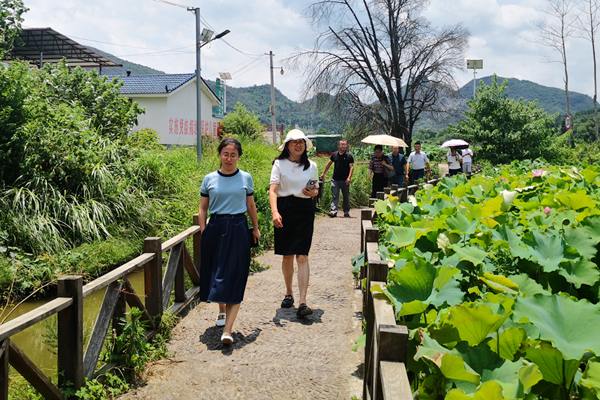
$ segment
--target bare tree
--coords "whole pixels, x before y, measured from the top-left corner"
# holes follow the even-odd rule
[[[576,4],[576,0],[546,0],[545,6],[541,11],[547,15],[546,19],[534,23],[540,30],[540,36],[539,43],[559,53],[561,59],[557,60],[547,55],[546,56],[547,62],[558,62],[562,63],[564,70],[564,79],[566,100],[567,114],[570,114],[569,99],[567,52],[567,48],[566,43],[569,38],[574,36],[577,28],[576,22],[577,16],[574,11]]]
[[[313,49],[302,49],[287,60],[288,64],[305,69],[304,98],[324,92],[332,104],[347,121],[351,120],[353,128],[364,134],[365,130],[389,133],[403,139],[410,147],[414,125],[424,113],[440,113],[447,109],[458,87],[453,77],[455,71],[463,68],[465,52],[468,44],[469,31],[460,24],[435,30],[421,14],[429,1],[417,0],[321,0],[308,7],[305,14],[315,29],[320,30]]]
[[[590,42],[592,49],[594,88],[594,97],[593,95],[594,105],[595,136],[597,143],[599,140],[599,128],[597,102],[597,64],[595,44],[596,35],[600,26],[600,17],[599,13],[600,9],[600,0],[583,0],[579,8],[580,13],[578,17],[578,27],[582,37]]]

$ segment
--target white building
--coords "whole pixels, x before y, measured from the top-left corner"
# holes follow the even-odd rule
[[[170,74],[115,76],[107,76],[111,78],[116,77],[124,83],[120,90],[121,95],[137,102],[146,112],[138,116],[138,123],[134,130],[148,128],[158,132],[161,144],[172,145],[196,144],[197,125],[196,110],[196,73],[189,74]],[[202,120],[201,129],[202,134],[216,136],[221,123],[222,117],[213,117],[212,107],[220,104],[220,101],[212,89],[202,80],[201,116]]]

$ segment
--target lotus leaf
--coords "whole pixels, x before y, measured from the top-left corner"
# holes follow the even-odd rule
[[[500,241],[506,242],[508,244],[510,251],[513,256],[525,259],[529,258],[530,254],[526,246],[525,247],[521,241],[521,238],[506,225],[501,225],[492,231],[492,236],[495,240]]]
[[[503,316],[494,314],[490,308],[484,305],[473,303],[464,303],[451,309],[447,316],[447,322],[457,329],[460,335],[460,339],[468,342],[470,346],[475,346],[482,342],[489,334],[497,331],[504,319]]]
[[[483,263],[483,260],[487,257],[489,253],[476,246],[467,246],[461,247],[457,245],[453,245],[449,247],[455,251],[461,261],[469,261],[475,265],[479,265]]]
[[[422,229],[394,226],[390,226],[387,236],[387,240],[391,243],[399,247],[407,246],[414,243],[416,239],[425,234],[426,230]]]
[[[584,178],[587,184],[590,184],[594,182],[598,176],[599,175],[598,171],[589,167],[588,167],[582,171],[580,171],[580,173]]]
[[[446,219],[446,223],[451,230],[459,232],[461,234],[468,234],[466,235],[472,234],[475,232],[477,225],[477,221],[472,221],[468,219],[468,218],[461,214],[457,214],[452,216],[451,216]]]
[[[517,195],[519,193],[516,191],[512,191],[504,190],[500,192],[500,196],[502,199],[501,211],[505,212],[509,210],[512,205],[513,201]]]
[[[518,297],[513,307],[515,321],[520,321],[525,317],[539,328],[541,339],[552,341],[558,350],[560,350],[567,360],[580,360],[586,351],[591,351],[596,354],[600,354],[600,342],[598,338],[598,327],[600,327],[600,304],[595,305],[586,300],[575,301],[566,296],[558,295],[546,296],[540,293],[528,298]]]
[[[521,360],[515,362],[508,360],[503,360],[501,366],[491,369],[486,369],[481,373],[481,382],[496,382],[501,385],[504,398],[512,399],[523,398],[524,390],[522,385],[518,378],[519,374],[519,370],[523,367],[523,361]]]
[[[592,390],[595,394],[600,394],[600,359],[594,358],[589,360],[586,366],[586,368],[580,381],[580,385],[588,388]]]
[[[577,288],[579,289],[583,283],[591,286],[599,280],[600,276],[600,272],[596,264],[583,258],[580,258],[574,262],[569,262],[561,263],[561,269],[557,272]]]
[[[461,357],[447,353],[436,359],[432,359],[438,366],[442,375],[448,379],[458,380],[470,382],[477,384],[480,382],[480,376],[467,365],[465,363]]]
[[[522,385],[524,390],[526,391],[535,385],[544,378],[538,367],[536,364],[531,363],[520,368],[519,373],[519,379]]]
[[[434,216],[438,215],[442,210],[448,210],[447,216],[455,212],[456,208],[455,204],[449,202],[443,199],[439,198],[434,200],[433,200],[431,204],[423,204],[422,208],[429,211],[429,215]]]
[[[483,217],[492,217],[502,212],[503,199],[501,196],[497,196],[486,201],[484,201],[481,212]]]
[[[495,292],[507,293],[512,294],[516,294],[520,291],[518,285],[513,282],[509,279],[503,276],[494,275],[489,273],[484,273],[479,279],[485,283]]]
[[[432,299],[431,304],[437,307],[442,307],[445,303],[450,306],[454,306],[464,300],[464,294],[460,288],[460,286],[456,279],[452,278],[439,290],[436,296]]]
[[[513,328],[506,329],[494,340],[490,340],[487,344],[493,352],[497,353],[502,358],[508,360],[514,360],[517,352],[522,343],[526,342],[528,339],[527,333],[523,328],[511,327]]]
[[[570,359],[567,360],[563,358],[563,353],[546,342],[542,342],[536,345],[529,345],[526,349],[526,358],[536,364],[542,374],[545,381],[558,385],[565,386],[569,386],[573,380],[579,366],[580,360]]]
[[[523,236],[523,242],[528,248],[530,255],[530,259],[540,264],[545,272],[551,272],[558,269],[560,263],[567,260],[565,257],[565,244],[561,237],[557,235],[550,235],[546,236],[538,231],[534,231]]]
[[[585,218],[580,224],[580,229],[589,235],[596,243],[600,242],[600,216],[596,215],[591,217]]]
[[[440,392],[443,388],[443,383],[444,379],[441,375],[434,374],[427,376],[419,388],[418,393],[418,400],[438,400],[441,396]]]
[[[565,193],[555,193],[554,196],[555,200],[562,204],[565,207],[574,210],[578,210],[590,207],[596,207],[590,196],[585,193],[586,192],[580,191],[582,192],[563,194]]]
[[[599,241],[591,238],[589,234],[582,229],[572,229],[564,231],[564,238],[567,244],[572,247],[582,256],[586,258],[590,259],[594,257],[597,251],[596,246]]]
[[[482,384],[476,391],[473,397],[468,396],[462,391],[458,389],[453,389],[446,395],[445,400],[501,400],[506,398],[502,395],[503,390],[501,385],[494,381],[489,381]]]
[[[462,204],[465,208],[467,212],[466,211],[466,215],[469,219],[474,220],[481,220],[482,218],[482,204],[478,203],[472,204],[469,202],[463,202]]]
[[[551,293],[543,288],[541,285],[524,273],[517,275],[512,275],[508,277],[509,279],[519,286],[519,290],[524,297],[531,297],[537,294],[543,294],[550,295]]]

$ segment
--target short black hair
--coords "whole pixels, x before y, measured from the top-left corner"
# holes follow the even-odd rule
[[[238,154],[241,158],[242,154],[242,148],[241,144],[238,139],[232,138],[227,138],[223,140],[222,140],[218,147],[218,154],[220,155],[221,152],[223,148],[231,144],[233,144],[238,152]]]
[[[379,150],[383,151],[383,146],[378,144],[379,145],[375,145],[374,150],[374,151]]]
[[[421,143],[422,142],[418,141],[413,144],[415,145],[421,145]]]

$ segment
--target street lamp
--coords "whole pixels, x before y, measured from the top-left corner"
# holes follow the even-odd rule
[[[282,67],[273,67],[273,58],[274,54],[271,50],[269,54],[270,56],[270,67],[271,89],[271,102],[270,111],[272,116],[271,120],[272,124],[272,133],[273,143],[276,144],[276,125],[275,104],[274,80],[273,71],[274,68],[281,68],[280,73],[282,75],[284,75],[284,71]]]
[[[219,74],[222,81],[224,81],[224,99],[223,116],[227,115],[226,114],[226,81],[232,79],[231,74],[228,72],[220,72]]]
[[[201,99],[202,89],[201,66],[201,48],[210,42],[221,38],[231,32],[228,29],[220,33],[212,39],[214,32],[205,28],[201,34],[200,29],[200,8],[188,8],[187,10],[192,12],[195,14],[196,28],[196,67],[197,79],[196,83],[197,85],[196,96],[197,108],[196,112],[197,116],[196,130],[197,138],[197,158],[199,163],[201,163],[202,157],[202,147],[201,128],[202,124],[201,115]]]
[[[467,69],[473,69],[474,71],[474,82],[473,97],[475,96],[476,90],[476,70],[478,69],[482,69],[483,67],[483,60],[467,60]]]

